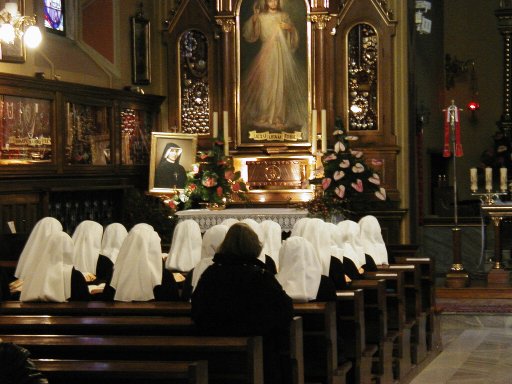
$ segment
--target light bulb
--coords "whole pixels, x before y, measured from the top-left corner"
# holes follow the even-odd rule
[[[32,25],[33,26],[29,26],[25,32],[24,37],[24,41],[27,47],[30,48],[36,48],[41,43],[42,39],[42,35],[40,30],[38,26]]]
[[[361,107],[358,107],[360,106],[353,104],[350,108],[351,111],[355,114],[361,113],[362,111]]]
[[[15,37],[15,32],[14,27],[10,24],[2,24],[0,27],[0,40],[6,43],[10,44],[14,43]]]

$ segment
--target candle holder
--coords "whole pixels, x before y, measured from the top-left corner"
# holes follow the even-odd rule
[[[506,192],[494,192],[490,191],[488,192],[484,192],[480,193],[476,192],[471,193],[472,196],[476,196],[479,197],[480,201],[481,201],[482,205],[495,205],[498,201],[501,202],[501,200],[500,196],[503,196],[509,194]]]

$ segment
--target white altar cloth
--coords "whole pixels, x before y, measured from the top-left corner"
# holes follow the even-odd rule
[[[233,218],[240,220],[247,218],[251,218],[258,222],[266,220],[271,220],[277,222],[281,227],[282,231],[291,231],[296,221],[307,216],[309,211],[293,208],[228,208],[223,210],[193,209],[180,211],[176,213],[180,220],[193,219],[199,224],[202,232],[206,231],[209,227],[219,224],[226,219]]]

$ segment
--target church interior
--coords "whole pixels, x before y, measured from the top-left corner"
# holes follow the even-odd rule
[[[122,0],[0,0],[0,271],[12,285],[20,257],[36,225],[45,217],[57,218],[63,232],[71,236],[83,221],[95,221],[103,227],[119,222],[128,229],[147,222],[161,239],[162,256],[177,252],[176,230],[182,221],[196,220],[202,234],[225,219],[273,220],[281,225],[283,245],[302,217],[315,217],[334,225],[348,219],[358,222],[368,214],[378,219],[387,257],[362,279],[351,279],[347,289],[337,290],[336,305],[328,302],[294,303],[288,356],[294,371],[290,383],[426,384],[431,383],[510,383],[510,333],[512,249],[512,173],[511,0]],[[259,335],[210,339],[195,333],[189,302],[88,302],[36,303],[17,299],[0,302],[0,340],[25,347],[50,383],[85,381],[136,383],[264,383],[265,348]],[[169,265],[164,265],[184,279],[195,264]],[[29,28],[37,25],[42,39],[34,48],[28,40]],[[5,26],[14,27],[12,41],[4,36]],[[68,335],[61,344],[48,335]],[[130,357],[120,359],[124,347]],[[159,357],[159,348],[171,358]],[[118,361],[109,361],[113,350]],[[7,354],[0,347],[0,361]]]

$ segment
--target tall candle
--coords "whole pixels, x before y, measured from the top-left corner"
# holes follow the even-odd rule
[[[491,192],[492,190],[492,168],[488,167],[486,167],[485,170],[485,188],[487,192]]]
[[[321,113],[321,149],[324,154],[327,150],[327,138],[326,119],[326,110],[322,108]]]
[[[507,172],[507,168],[505,167],[501,167],[500,170],[500,190],[501,192],[505,192],[507,191],[508,177]]]
[[[218,112],[213,112],[213,134],[212,134],[215,139],[218,137]]]
[[[473,167],[471,168],[470,169],[470,184],[471,184],[470,188],[472,192],[476,192],[478,190],[477,173],[477,168]]]
[[[227,111],[223,111],[223,128],[224,148],[224,154],[225,156],[229,156],[229,130],[228,117],[228,113]]]
[[[311,121],[312,126],[311,131],[312,140],[311,145],[311,153],[314,154],[317,152],[317,110],[313,108],[312,113]]]

